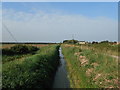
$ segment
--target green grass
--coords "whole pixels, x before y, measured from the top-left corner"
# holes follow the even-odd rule
[[[57,45],[52,45],[50,46],[44,47],[39,50],[35,55],[24,58],[23,58],[20,60],[16,60],[3,64],[3,73],[2,71],[3,75],[2,77],[3,81],[3,86],[1,87],[6,88],[13,88],[17,89],[24,88],[42,88],[40,89],[51,88],[52,86],[53,78],[56,70],[59,63],[59,54],[58,50],[59,46]]]
[[[19,60],[19,59],[27,57],[33,55],[31,54],[25,54],[23,55],[16,55],[10,56],[6,55],[2,55],[2,64],[3,64],[10,61]]]
[[[91,79],[92,82],[93,78],[99,74],[101,74],[101,76],[97,79],[94,81],[98,87],[106,88],[112,86],[115,88],[119,85],[113,81],[115,80],[119,80],[117,79],[118,77],[118,66],[117,59],[100,53],[95,53],[97,52],[91,51],[89,49],[89,53],[88,50],[83,50],[84,57],[85,55],[89,61],[89,64],[87,65],[91,65],[91,67],[93,66],[92,63],[95,63],[99,65],[95,67],[93,67],[94,71],[94,73],[92,73],[92,75],[88,78],[92,78]],[[87,69],[86,67],[85,69]],[[100,83],[101,81],[101,85]]]
[[[69,75],[70,82],[70,86],[73,88],[105,88],[114,87],[114,88],[118,87],[117,79],[118,77],[118,66],[117,59],[103,54],[99,52],[99,53],[94,50],[88,49],[82,49],[81,51],[80,47],[67,47],[64,45],[62,45],[62,48],[65,59],[67,63],[68,77]],[[84,64],[81,64],[82,60],[87,60],[88,63]],[[81,57],[85,56],[84,59],[80,58],[81,55]],[[75,55],[76,53],[78,54],[79,52],[79,55]],[[88,71],[92,70],[91,71],[91,72]]]
[[[95,50],[97,52],[106,53],[110,55],[114,55],[118,56],[118,52],[120,51],[119,49],[120,45],[112,45],[108,43],[102,43],[100,44],[90,44],[82,45],[82,46],[84,49],[89,48],[87,49]]]
[[[93,84],[91,84],[85,74],[84,68],[80,67],[80,62],[78,61],[76,56],[74,56],[74,53],[79,51],[78,50],[78,49],[74,47],[67,47],[67,48],[63,46],[62,47],[63,52],[66,62],[67,62],[67,66],[70,82],[71,89],[72,88],[93,88],[97,87]]]

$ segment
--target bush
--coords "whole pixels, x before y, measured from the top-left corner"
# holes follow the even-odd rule
[[[34,52],[38,50],[38,48],[33,46],[20,45],[16,45],[14,46],[9,49],[5,48],[7,49],[2,49],[2,54],[5,55],[12,55],[25,54]]]
[[[20,54],[24,54],[29,53],[29,50],[27,46],[23,45],[17,45],[12,47],[11,46],[11,50],[15,52],[13,53]]]
[[[9,49],[2,49],[2,55],[13,55],[14,53],[15,52]]]
[[[33,46],[28,46],[28,51],[30,52],[39,50],[38,49],[38,48]]]

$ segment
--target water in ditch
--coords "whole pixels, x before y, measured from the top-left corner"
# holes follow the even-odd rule
[[[69,84],[69,80],[67,76],[66,65],[63,54],[62,55],[62,50],[60,46],[59,50],[60,62],[60,66],[59,66],[54,79],[53,88],[69,88],[70,87]]]

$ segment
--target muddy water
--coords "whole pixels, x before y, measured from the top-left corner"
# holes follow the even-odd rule
[[[66,65],[63,54],[62,53],[61,47],[60,46],[59,52],[60,56],[59,54],[60,58],[60,66],[59,66],[54,79],[53,88],[69,88],[69,81],[67,77]]]

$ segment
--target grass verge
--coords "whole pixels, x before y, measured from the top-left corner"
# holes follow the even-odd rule
[[[26,88],[40,88],[44,90],[46,88],[51,88],[52,86],[53,78],[56,70],[59,63],[59,51],[58,53],[59,46],[57,45],[52,45],[50,46],[44,47],[40,49],[40,51],[36,52],[38,53],[34,55],[26,58],[24,58],[18,61],[19,60],[16,60],[3,64],[2,80],[3,86],[1,87],[6,88],[13,88],[17,89]]]
[[[62,48],[65,59],[67,63],[68,75],[70,80],[70,84],[71,88],[118,88],[118,61],[116,59],[109,56],[107,56],[103,54],[95,52],[95,50],[83,49],[81,51],[80,47],[73,47],[62,45]]]

